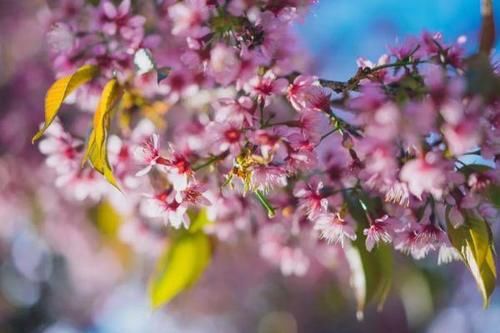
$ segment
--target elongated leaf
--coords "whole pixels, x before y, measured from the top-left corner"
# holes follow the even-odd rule
[[[491,184],[486,190],[486,195],[487,197],[494,206],[498,209],[500,209],[500,186],[499,186],[495,184]]]
[[[381,309],[390,290],[392,282],[393,259],[391,249],[385,245],[380,245],[369,253],[366,249],[359,234],[358,239],[350,245],[346,247],[345,252],[351,271],[351,283],[355,294],[357,305],[357,316],[360,321],[363,317],[364,308],[372,301],[376,303],[379,309]]]
[[[88,140],[87,148],[83,162],[89,160],[94,169],[100,173],[113,185],[118,188],[118,185],[107,157],[107,139],[110,122],[110,114],[122,95],[122,90],[116,80],[112,79],[104,87],[98,107],[94,116],[93,125],[93,129]]]
[[[75,73],[57,80],[48,90],[45,99],[45,121],[44,125],[35,135],[32,140],[34,142],[40,138],[54,120],[65,99],[76,89],[80,86],[86,83],[95,77],[98,73],[98,67],[91,65],[85,65],[77,70]]]
[[[152,307],[157,308],[169,302],[180,293],[194,284],[200,277],[211,260],[212,248],[210,240],[208,236],[201,232],[191,233],[185,230],[181,235],[174,240],[164,257],[159,261],[157,273],[150,282],[149,289],[149,294]]]
[[[496,271],[493,242],[491,231],[487,222],[476,216],[471,213],[467,213],[465,224],[455,229],[448,220],[447,227],[448,236],[452,245],[460,252],[462,259],[471,272],[475,280],[483,298],[483,303],[484,307],[488,306],[491,295],[494,290],[496,282]]]
[[[191,224],[189,228],[189,232],[194,233],[198,232],[202,232],[205,227],[211,225],[214,221],[210,220],[207,214],[207,210],[203,208],[198,213],[192,220]]]
[[[264,193],[260,192],[262,191],[256,190],[255,193],[256,197],[261,205],[266,211],[268,218],[272,219],[273,218],[274,218],[276,214],[275,210],[272,205],[268,200]]]
[[[349,194],[345,193],[344,198],[348,204],[348,208],[351,215],[358,223],[357,239],[350,245],[346,247],[345,253],[351,270],[351,282],[355,295],[357,303],[357,319],[362,320],[365,306],[371,302],[375,302],[380,310],[381,309],[390,290],[392,282],[393,266],[393,259],[392,252],[389,246],[380,244],[370,252],[367,251],[362,230],[369,225],[364,208],[360,201],[354,196],[357,194]],[[377,202],[372,202],[369,197],[363,195],[363,204],[367,207],[377,208]]]

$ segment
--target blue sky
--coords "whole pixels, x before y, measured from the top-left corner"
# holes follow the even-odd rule
[[[320,74],[328,78],[343,79],[347,78],[356,70],[355,59],[360,56],[375,60],[387,50],[387,46],[410,35],[418,34],[425,30],[433,32],[437,31],[442,32],[446,40],[451,41],[462,35],[467,35],[469,48],[476,45],[480,23],[479,0],[417,0],[413,1],[395,0],[320,0],[318,5],[314,6],[305,23],[299,25],[298,29],[310,51],[317,58],[318,68]],[[494,1],[498,27],[500,24],[500,1]]]

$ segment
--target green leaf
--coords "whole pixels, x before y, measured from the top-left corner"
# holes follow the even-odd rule
[[[475,280],[483,298],[483,304],[485,308],[488,306],[491,295],[495,289],[496,277],[495,254],[491,230],[487,222],[471,213],[465,213],[466,220],[463,226],[456,228],[453,227],[448,219],[447,224],[447,232],[451,243],[459,252],[463,261],[471,272]]]
[[[493,184],[486,189],[486,195],[490,202],[498,209],[500,209],[500,186]]]
[[[194,233],[203,231],[204,228],[209,225],[213,224],[213,221],[208,218],[207,211],[204,207],[198,213],[192,220],[191,224],[189,228],[189,232]]]
[[[373,301],[377,304],[379,309],[381,309],[391,288],[392,281],[393,259],[390,247],[381,244],[370,252],[367,251],[361,237],[358,234],[358,239],[350,245],[346,246],[345,253],[351,272],[351,284],[354,290],[357,306],[357,316],[360,321],[363,317],[363,313],[366,305]]]
[[[48,90],[45,99],[45,121],[44,125],[35,135],[32,139],[33,144],[37,140],[41,138],[44,133],[56,117],[58,112],[64,101],[75,89],[93,79],[98,73],[98,67],[91,65],[85,65],[77,70],[75,73],[57,80]]]
[[[201,232],[192,233],[184,230],[176,239],[175,237],[165,255],[159,260],[157,272],[150,282],[149,289],[150,302],[153,308],[157,308],[169,302],[180,293],[194,284],[200,277],[210,262],[212,254],[212,246],[209,237],[205,234]]]
[[[349,194],[345,192],[344,197],[351,215],[358,223],[357,239],[350,245],[346,247],[345,252],[347,260],[351,270],[351,282],[355,295],[357,303],[357,317],[360,321],[363,317],[363,312],[367,304],[371,302],[377,303],[378,308],[381,309],[391,288],[393,271],[393,258],[391,248],[385,244],[380,244],[370,252],[367,251],[364,241],[363,229],[368,226],[368,220],[363,205],[368,208],[376,209],[378,203],[367,196],[359,194],[363,199],[363,204],[356,198],[357,193]]]
[[[98,107],[94,116],[93,125],[93,129],[89,137],[87,148],[83,161],[84,164],[87,160],[89,160],[93,168],[104,176],[108,181],[110,183],[117,188],[119,188],[118,184],[115,178],[107,157],[107,140],[110,123],[110,118],[111,112],[122,96],[122,90],[116,80],[112,79],[104,87]]]

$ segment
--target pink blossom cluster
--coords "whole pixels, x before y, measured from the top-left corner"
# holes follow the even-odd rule
[[[439,262],[446,262],[458,257],[445,232],[449,221],[452,227],[459,227],[472,211],[491,223],[499,219],[498,210],[487,198],[487,189],[499,183],[500,129],[500,97],[471,89],[468,74],[473,75],[471,62],[464,55],[462,38],[451,44],[445,43],[440,35],[425,33],[394,47],[376,63],[358,58],[358,72],[347,82],[329,81],[307,74],[307,62],[292,28],[314,1],[303,0],[161,1],[154,8],[132,7],[129,0],[117,5],[102,0],[98,7],[71,1],[75,9],[59,8],[54,14],[55,23],[48,34],[49,42],[56,48],[54,66],[57,74],[71,72],[81,65],[90,63],[100,67],[105,78],[117,77],[131,100],[127,112],[129,125],[114,128],[108,142],[109,160],[124,193],[120,193],[89,167],[80,167],[85,142],[64,130],[60,123],[53,124],[39,147],[57,174],[56,184],[74,199],[97,201],[106,198],[135,219],[146,221],[152,231],[163,224],[176,228],[190,228],[192,212],[204,210],[212,222],[204,230],[221,241],[236,242],[246,235],[256,239],[262,256],[278,266],[284,274],[303,275],[328,246],[346,247],[361,239],[369,252],[384,243],[419,260],[432,252],[439,252]],[[81,109],[94,109],[103,80],[98,80],[77,92],[77,100]],[[133,59],[140,52],[149,56],[155,70],[148,71],[134,70]],[[159,114],[152,106],[156,103],[168,104],[168,112]],[[169,76],[162,81],[156,68],[170,67]],[[483,167],[471,162],[471,158],[479,158]],[[155,120],[158,116],[167,122],[161,126]]]

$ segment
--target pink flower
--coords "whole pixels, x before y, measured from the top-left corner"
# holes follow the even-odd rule
[[[366,126],[365,131],[367,135],[383,141],[389,141],[394,139],[400,132],[399,124],[401,117],[401,113],[397,105],[391,102],[387,102],[377,109],[362,113],[360,116]]]
[[[437,250],[442,244],[447,242],[448,240],[446,233],[440,228],[435,225],[429,220],[421,222],[421,229],[417,236],[417,240],[420,244],[420,248],[425,249],[425,252],[428,252],[432,250]]]
[[[275,133],[274,129],[266,129],[264,130],[257,130],[250,133],[251,135],[250,141],[259,147],[261,155],[266,159],[268,159],[280,148],[281,136]]]
[[[258,166],[253,168],[250,182],[252,189],[261,191],[266,192],[274,187],[285,187],[287,184],[287,176],[286,171],[283,167],[269,165],[267,166]]]
[[[145,139],[139,147],[135,149],[134,153],[134,157],[137,162],[146,166],[135,174],[138,176],[142,176],[147,174],[157,163],[160,158],[159,149],[159,137],[157,134],[153,134]]]
[[[288,88],[287,95],[288,98],[293,107],[298,111],[305,111],[303,110],[326,112],[330,111],[330,95],[321,87],[317,78],[312,76],[299,75]]]
[[[371,84],[366,84],[361,87],[361,94],[358,96],[351,99],[348,104],[352,108],[358,110],[370,112],[380,107],[386,102],[387,98],[379,85]]]
[[[323,182],[319,181],[313,181],[309,183],[301,182],[297,184],[295,188],[293,193],[295,197],[299,198],[299,205],[298,209],[305,212],[309,220],[315,220],[319,215],[327,212],[328,200],[320,193],[323,188]]]
[[[455,125],[447,124],[444,125],[442,130],[447,142],[448,147],[453,155],[460,155],[465,153],[477,147],[481,141],[481,133],[479,129],[479,125],[477,120],[469,118],[463,120],[459,123]]]
[[[185,155],[181,153],[176,151],[171,144],[167,153],[164,158],[162,156],[162,168],[164,168],[167,173],[167,177],[173,186],[176,191],[182,191],[188,189],[189,181],[193,173],[191,166]]]
[[[144,216],[152,218],[162,218],[166,226],[167,225],[171,225],[177,229],[181,227],[188,228],[190,223],[187,213],[187,206],[184,204],[176,201],[174,192],[167,191],[147,197],[142,201],[140,209]]]
[[[55,121],[48,129],[45,134],[45,138],[40,142],[39,147],[41,153],[47,156],[46,162],[48,166],[53,167],[59,174],[64,173],[78,169],[80,160],[82,158],[81,153],[79,150],[84,144],[78,140],[73,139],[70,134],[66,133],[59,122]]]
[[[392,141],[382,141],[373,137],[364,137],[359,143],[357,152],[364,164],[364,169],[360,172],[360,176],[366,183],[368,187],[384,191],[392,186],[396,180],[399,165],[396,159],[397,148],[393,146]]]
[[[77,168],[67,173],[62,174],[57,178],[55,183],[57,187],[63,188],[63,189],[70,197],[79,201],[88,200],[95,202],[101,200],[104,195],[109,192],[111,186],[104,179],[104,178],[91,168],[85,168],[83,169]]]
[[[438,265],[446,264],[451,262],[453,261],[457,261],[461,259],[461,255],[460,254],[448,241],[447,243],[443,243],[439,248],[438,257]]]
[[[238,124],[230,122],[222,123],[212,122],[209,126],[208,132],[211,133],[212,139],[212,147],[214,147],[215,153],[220,153],[224,152],[228,150],[234,155],[238,155],[240,152],[243,145],[244,134],[243,133],[240,126]]]
[[[236,123],[241,124],[241,126],[252,126],[254,122],[253,116],[255,112],[255,107],[253,102],[250,97],[242,96],[236,100],[229,98],[223,98],[218,100],[215,106],[216,110],[215,121],[221,123],[228,121]]]
[[[385,201],[394,203],[405,207],[409,206],[410,200],[410,195],[407,184],[399,181],[394,181],[385,191]]]
[[[76,39],[74,34],[70,26],[61,22],[55,24],[47,34],[47,42],[55,51],[60,52],[66,53],[70,52],[73,48],[75,44]]]
[[[394,246],[396,250],[398,250],[407,255],[411,254],[415,259],[421,259],[426,256],[428,251],[426,247],[421,247],[422,243],[418,239],[418,234],[420,227],[417,223],[412,224],[412,225],[397,233],[394,240]]]
[[[195,206],[207,206],[212,203],[204,196],[204,192],[206,191],[206,187],[196,182],[192,182],[184,189],[176,193],[176,202],[188,204]]]
[[[392,47],[389,47],[389,51],[390,49],[392,55],[396,57],[399,61],[405,59],[414,53],[414,51],[418,50],[419,45],[419,41],[415,38],[413,37],[407,39],[400,44]],[[415,57],[415,55],[412,56]]]
[[[323,115],[316,112],[307,111],[301,113],[296,128],[299,129],[303,136],[308,139],[312,141],[312,143],[317,143],[321,136],[320,131],[325,129],[326,125],[326,119]]]
[[[384,215],[383,217],[375,220],[370,226],[370,227],[363,230],[363,233],[366,237],[366,247],[369,252],[372,250],[375,245],[381,241],[389,244],[392,240],[391,232],[392,233],[391,225],[391,221],[388,215]]]
[[[420,199],[424,192],[430,192],[436,199],[440,199],[442,197],[446,183],[446,175],[438,156],[433,153],[427,153],[424,158],[417,158],[406,163],[401,170],[400,176],[402,181],[405,181],[408,185],[410,192]]]
[[[173,22],[172,35],[178,35],[189,36],[197,38],[204,36],[210,31],[207,27],[203,26],[204,22],[208,19],[209,11],[206,0],[187,0],[185,1],[176,3],[168,8],[168,13]]]
[[[102,2],[100,9],[100,17],[99,17],[103,32],[109,35],[119,34],[124,39],[132,42],[132,47],[138,47],[143,37],[144,33],[143,26],[146,20],[144,17],[138,15],[134,16],[130,15],[131,0],[123,0],[117,8],[111,1],[107,0]]]
[[[352,241],[356,240],[357,236],[352,225],[351,225],[341,217],[339,213],[325,213],[318,216],[314,222],[314,229],[320,233],[320,237],[327,240],[329,243],[333,243],[335,244],[339,243],[343,248],[345,239],[349,239]]]
[[[229,47],[226,44],[220,43],[213,47],[210,54],[209,72],[215,80],[218,83],[224,86],[228,86],[231,82],[235,81],[239,73],[239,66],[240,62],[233,48]]]
[[[257,96],[259,100],[266,106],[270,103],[270,98],[274,95],[280,94],[284,93],[286,88],[288,85],[288,81],[285,79],[277,79],[275,74],[271,71],[267,71],[263,76],[257,76],[250,80],[246,88],[247,91],[253,96]]]

